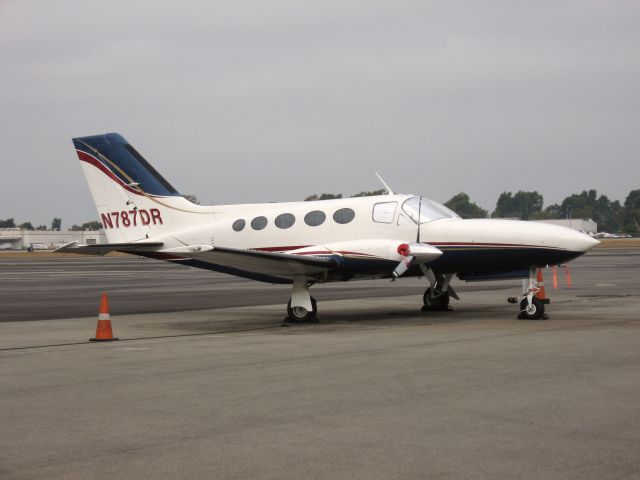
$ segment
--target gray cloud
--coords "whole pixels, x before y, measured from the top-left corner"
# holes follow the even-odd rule
[[[442,202],[461,190],[490,210],[502,190],[538,189],[549,204],[584,188],[595,188],[617,200],[639,186],[638,146],[640,63],[640,8],[636,2],[302,2],[55,2],[5,1],[0,8],[0,85],[3,182],[0,191],[0,218],[12,216],[42,224],[59,215],[67,225],[95,218],[95,211],[69,139],[74,136],[114,131],[122,133],[182,192],[196,194],[203,202],[226,203],[300,199],[311,193],[326,191],[350,193],[379,187],[372,172],[378,170],[397,191],[423,193]]]

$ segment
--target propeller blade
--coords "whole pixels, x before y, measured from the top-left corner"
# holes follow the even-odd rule
[[[397,278],[403,275],[410,267],[413,263],[415,259],[416,258],[412,256],[408,256],[403,259],[398,265],[393,272],[393,277]]]
[[[420,243],[407,243],[398,245],[397,252],[404,257],[393,272],[394,277],[398,277],[404,274],[412,265],[416,261],[420,264],[428,263],[438,258],[443,252],[432,245]]]

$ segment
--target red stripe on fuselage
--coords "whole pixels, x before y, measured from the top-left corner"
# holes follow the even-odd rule
[[[541,245],[516,244],[498,243],[464,242],[422,242],[422,243],[434,246],[449,247],[462,247],[466,248],[470,247],[487,248],[538,248],[545,249],[564,250],[563,248]],[[285,252],[310,247],[311,245],[305,246],[288,246],[266,247],[251,248],[250,250],[269,252]],[[299,252],[304,255],[324,253],[325,254],[336,253],[345,254],[368,255],[359,252],[343,251],[334,252],[327,250],[329,251],[316,252]]]
[[[294,250],[310,247],[307,245],[305,246],[290,246],[268,247],[262,247],[249,249],[251,250],[267,252],[278,252]]]

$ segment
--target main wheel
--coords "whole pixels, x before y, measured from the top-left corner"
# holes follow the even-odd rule
[[[296,322],[317,322],[317,303],[315,298],[311,297],[312,310],[310,311],[302,307],[292,307],[290,299],[287,306],[287,312],[289,320]]]
[[[432,297],[431,288],[427,288],[424,293],[423,297],[423,301],[425,309],[430,310],[448,310],[450,299],[449,293],[442,293],[439,295]]]
[[[520,303],[520,318],[524,319],[535,320],[544,318],[545,307],[543,302],[537,298],[533,297],[530,306],[527,298],[523,299]]]

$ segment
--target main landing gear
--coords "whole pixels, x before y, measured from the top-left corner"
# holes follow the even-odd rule
[[[422,311],[449,311],[450,296],[459,300],[458,295],[450,284],[453,274],[441,275],[436,275],[432,270],[427,268],[423,265],[420,265],[424,274],[430,282],[430,286],[425,291],[423,297],[423,304]]]
[[[315,299],[309,295],[309,285],[305,276],[295,276],[293,280],[293,287],[292,294],[287,306],[287,320],[293,322],[306,322],[317,323],[317,303]]]
[[[450,296],[448,292],[444,292],[437,290],[433,289],[430,287],[425,290],[423,297],[423,304],[422,311],[449,311]]]
[[[303,307],[297,306],[291,307],[291,298],[287,305],[287,320],[294,322],[301,322],[318,323],[317,312],[317,303],[315,298],[310,297],[310,299],[312,306],[311,310],[308,310]]]
[[[518,319],[535,320],[545,320],[549,318],[545,313],[545,304],[549,303],[548,299],[544,298],[544,294],[540,294],[544,291],[544,287],[541,281],[537,277],[538,269],[535,267],[530,267],[529,279],[523,279],[523,291]],[[515,302],[518,302],[516,297]]]

